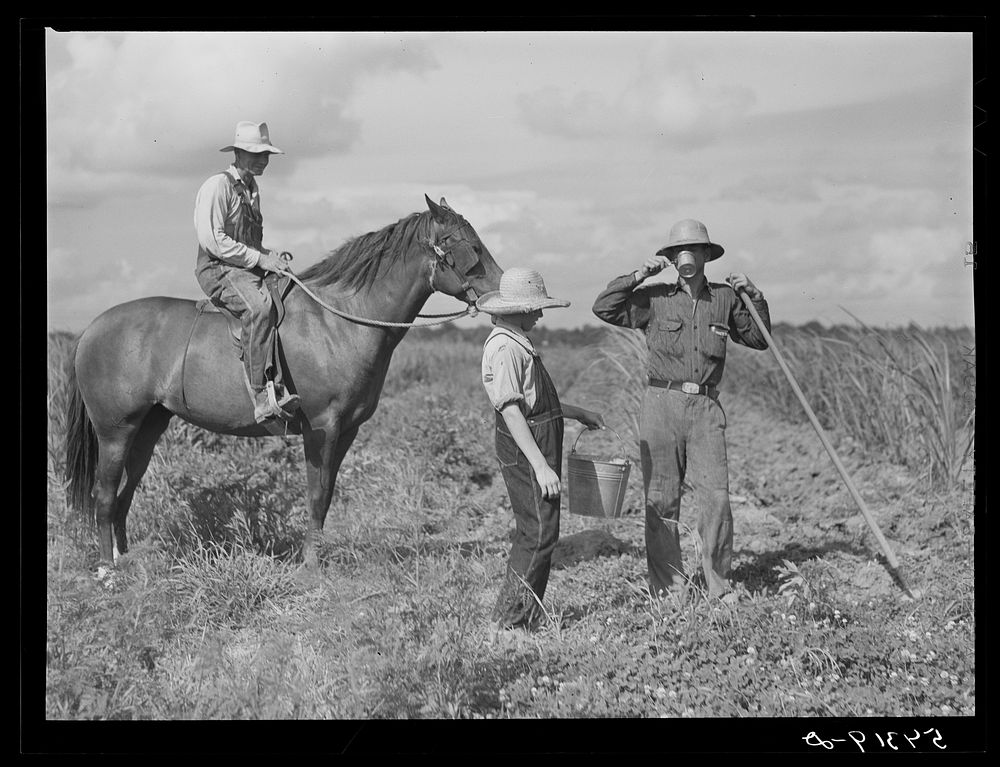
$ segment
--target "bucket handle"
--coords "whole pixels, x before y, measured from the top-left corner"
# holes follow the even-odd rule
[[[618,434],[618,433],[609,427],[605,426],[603,430],[610,431],[619,440],[623,460],[627,463],[629,462],[625,449],[625,443]],[[596,431],[598,430],[587,429],[583,429],[575,439],[571,449],[571,454],[576,453],[576,445],[580,438],[586,433],[590,431]]]

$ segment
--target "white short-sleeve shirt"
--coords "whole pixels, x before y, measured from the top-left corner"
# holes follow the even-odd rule
[[[482,363],[482,381],[493,407],[499,411],[510,402],[523,401],[523,412],[529,412],[537,401],[537,378],[535,361],[539,356],[532,343],[521,330],[499,319],[497,324],[484,344]]]

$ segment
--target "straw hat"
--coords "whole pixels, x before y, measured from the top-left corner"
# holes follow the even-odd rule
[[[498,290],[486,293],[477,300],[476,305],[479,310],[493,315],[516,314],[532,312],[540,309],[569,306],[570,302],[548,296],[542,277],[536,270],[526,268],[514,267],[502,273]]]
[[[268,129],[266,122],[256,123],[241,120],[236,127],[234,143],[219,150],[223,152],[231,151],[238,148],[253,153],[261,153],[266,152],[280,154],[285,152],[270,144]]]
[[[684,246],[698,244],[705,244],[710,246],[711,254],[705,261],[712,261],[722,256],[724,252],[723,246],[710,242],[706,226],[698,220],[686,219],[677,223],[671,228],[667,244],[657,251],[655,255],[662,255],[672,258],[675,254],[676,250]]]

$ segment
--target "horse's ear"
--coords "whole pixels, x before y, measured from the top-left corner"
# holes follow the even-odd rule
[[[447,203],[444,197],[442,197],[440,201],[440,206],[448,210],[452,210],[448,204]]]
[[[446,205],[440,206],[433,202],[425,193],[425,199],[434,219],[442,223],[448,220],[450,210]],[[444,199],[442,197],[442,203],[444,203]]]

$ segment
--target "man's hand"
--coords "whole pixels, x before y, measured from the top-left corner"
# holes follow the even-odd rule
[[[642,280],[661,271],[669,265],[670,261],[666,256],[660,255],[653,255],[647,259],[636,273],[637,279]]]
[[[287,260],[280,255],[277,251],[269,250],[264,250],[261,255],[257,265],[263,269],[270,272],[282,272],[287,270]]]
[[[741,273],[732,273],[726,280],[738,294],[741,289],[746,291],[751,300],[761,300],[763,296],[762,292],[755,286],[745,274]]]

